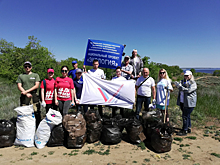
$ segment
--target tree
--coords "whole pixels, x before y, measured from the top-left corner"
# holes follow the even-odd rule
[[[40,45],[40,41],[35,38],[34,36],[30,36],[28,37],[29,41],[25,47],[26,48],[21,48],[15,47],[13,43],[9,42],[9,44],[6,40],[2,39],[1,38],[0,47],[0,53],[1,51],[0,58],[0,76],[3,77],[8,78],[11,82],[15,82],[17,79],[18,75],[24,72],[23,65],[25,61],[29,61],[32,63],[32,67],[33,67],[32,71],[39,74],[40,78],[43,79],[47,77],[47,68],[57,68],[57,63],[55,59],[53,53],[49,52],[47,48]]]
[[[216,70],[213,72],[213,76],[220,76],[220,70]]]

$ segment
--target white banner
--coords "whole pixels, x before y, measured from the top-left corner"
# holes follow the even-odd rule
[[[86,73],[84,74],[83,75],[83,88],[80,103],[81,104],[106,105],[113,106],[114,106],[132,109],[135,101],[135,81],[133,80],[128,80],[112,81],[100,79],[90,75],[90,74]]]

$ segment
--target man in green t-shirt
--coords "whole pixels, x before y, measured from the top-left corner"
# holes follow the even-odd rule
[[[28,61],[27,60],[24,64],[24,68],[26,73],[22,74],[19,75],[17,81],[16,81],[18,88],[21,92],[20,101],[20,106],[23,106],[33,104],[35,116],[36,118],[36,125],[37,127],[40,122],[41,118],[40,113],[40,109],[39,98],[37,92],[38,86],[39,88],[40,80],[39,75],[35,73],[31,72],[32,66],[32,64]]]

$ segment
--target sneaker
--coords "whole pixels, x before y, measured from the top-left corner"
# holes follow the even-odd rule
[[[181,130],[181,131],[176,134],[176,135],[181,136],[186,136],[187,135],[187,131],[185,130]]]
[[[187,133],[191,133],[191,128],[188,128]]]

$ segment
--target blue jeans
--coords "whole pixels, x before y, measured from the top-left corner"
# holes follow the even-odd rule
[[[145,111],[149,112],[147,111],[149,111],[149,106],[151,99],[151,97],[148,97],[137,95],[136,108],[136,118],[139,119],[139,114],[141,110],[143,102],[144,102],[144,107]]]
[[[195,107],[185,107],[184,106],[182,115],[183,123],[183,130],[186,131],[189,129],[187,128],[191,128],[191,120],[190,116],[194,108]]]

